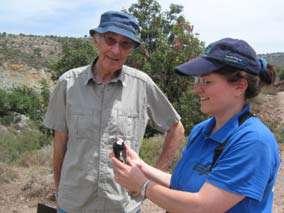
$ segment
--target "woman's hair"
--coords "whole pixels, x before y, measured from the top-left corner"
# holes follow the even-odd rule
[[[258,74],[260,75],[251,74],[246,71],[240,70],[234,67],[228,66],[223,67],[220,69],[213,72],[219,74],[225,77],[225,79],[229,82],[235,82],[241,79],[245,79],[247,80],[248,86],[245,93],[245,99],[249,99],[257,96],[261,90],[262,87],[266,85],[270,85],[274,83],[276,75],[276,73],[273,65],[267,64],[265,68]]]

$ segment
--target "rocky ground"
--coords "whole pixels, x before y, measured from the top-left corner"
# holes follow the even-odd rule
[[[281,152],[281,161],[280,170],[278,176],[276,185],[275,190],[275,194],[276,194],[274,202],[274,212],[277,213],[283,213],[284,211],[284,142],[283,140],[280,146]],[[280,114],[281,116],[280,117],[282,125],[282,132],[284,129],[283,130],[284,118],[284,92],[282,91],[277,94],[277,100],[279,103]]]
[[[44,165],[39,159],[37,166],[21,167],[13,167],[2,164],[0,164],[0,213],[36,213],[37,204],[40,202],[48,203],[54,206],[54,198],[52,195],[52,178],[50,166]],[[273,95],[262,97],[259,101],[266,100],[266,104],[261,107],[265,112],[261,116],[265,117],[270,116],[277,120],[280,119],[284,123],[284,92],[279,92],[277,96]],[[273,213],[284,213],[284,164],[282,163],[275,188],[275,195]],[[148,213],[157,212],[164,212],[164,210],[155,205],[151,201],[146,200],[143,205],[142,212]],[[282,162],[284,161],[284,145],[283,141],[280,145],[282,152]],[[43,154],[39,152],[38,157],[40,160]],[[48,150],[44,153],[51,153]],[[36,159],[32,160],[36,162]]]

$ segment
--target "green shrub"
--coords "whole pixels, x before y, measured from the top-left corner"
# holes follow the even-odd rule
[[[144,140],[143,140],[139,154],[142,159],[147,163],[153,166],[155,166],[155,164],[159,157],[162,150],[163,145],[164,141],[164,137],[160,135],[156,135],[156,136],[149,138],[144,138]],[[174,168],[175,165],[180,156],[181,151],[184,145],[186,140],[182,142],[182,144],[177,152],[175,157],[171,165],[171,167],[170,169]]]
[[[284,125],[282,124],[276,133],[277,139],[279,143],[284,143]]]
[[[277,69],[277,72],[279,76],[280,80],[284,80],[284,67],[281,67]]]
[[[15,133],[11,132],[6,134],[2,134],[0,137],[0,162],[7,163],[12,163],[18,161],[24,153],[39,149],[40,148],[48,144],[50,144],[51,138],[49,135],[44,134],[35,128],[31,128],[33,129],[26,130],[20,133]]]
[[[62,49],[63,47],[62,56],[59,60],[50,60],[48,65],[51,71],[52,77],[54,80],[56,79],[65,72],[73,68],[84,66],[89,64],[93,61],[97,54],[96,51],[92,45],[88,40],[84,39],[79,39],[72,38],[64,40],[63,39]]]
[[[195,95],[193,94],[191,85],[189,86],[187,90],[181,95],[178,101],[174,103],[174,106],[181,116],[181,120],[184,126],[185,130],[185,134],[188,135],[194,125],[205,119],[208,116],[204,114],[200,111],[200,105],[199,98]]]
[[[6,125],[7,126],[13,123],[14,122],[14,118],[15,116],[11,113],[9,112],[8,114],[4,115],[3,114],[0,118],[0,124]]]
[[[48,86],[46,82],[41,82],[41,91],[37,92],[31,88],[25,87],[19,87],[8,90],[0,89],[0,117],[1,115],[0,122],[3,124],[10,124],[13,120],[13,115],[16,113],[23,114],[27,116],[31,119],[35,121],[41,121],[46,109],[48,100]]]
[[[43,107],[42,112],[45,112],[47,108],[49,99],[49,95],[50,91],[49,90],[49,86],[46,80],[41,80],[40,83],[40,94],[41,106]]]
[[[153,136],[155,137],[148,138],[144,138],[143,142],[142,143],[139,155],[145,162],[151,165],[155,165],[156,161],[157,161],[159,156],[162,149],[162,145],[164,140],[162,136]]]

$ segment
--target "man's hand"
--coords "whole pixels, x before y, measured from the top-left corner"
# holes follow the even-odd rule
[[[60,179],[61,169],[63,162],[65,154],[67,147],[68,136],[67,133],[62,132],[54,131],[53,150],[53,169],[54,175],[55,191],[57,192]]]

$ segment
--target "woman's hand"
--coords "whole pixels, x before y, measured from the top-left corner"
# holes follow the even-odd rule
[[[128,164],[132,166],[136,166],[140,168],[141,170],[142,165],[143,167],[144,162],[138,155],[129,145],[125,144],[126,152],[127,160],[127,164]]]
[[[127,145],[126,144],[127,164],[121,162],[112,155],[110,156],[112,161],[115,179],[115,181],[125,188],[130,192],[135,194],[140,193],[141,188],[144,183],[147,179],[143,173],[142,174],[141,168],[144,162],[142,161],[136,152]]]

